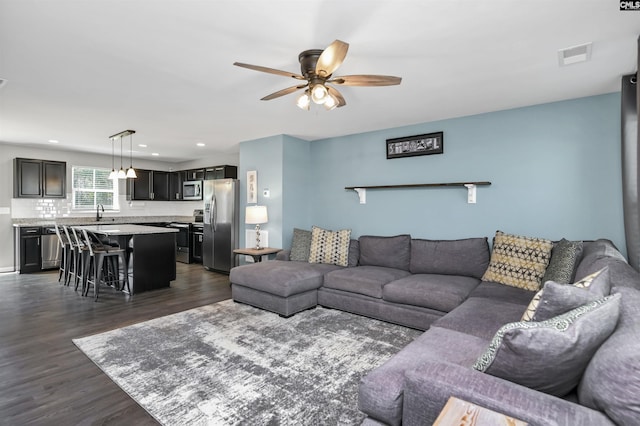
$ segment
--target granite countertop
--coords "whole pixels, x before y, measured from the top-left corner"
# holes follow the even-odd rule
[[[171,222],[192,223],[196,222],[193,216],[104,216],[100,221],[96,221],[95,217],[84,216],[86,217],[65,217],[52,219],[34,218],[15,218],[11,220],[14,227],[41,226],[52,226],[56,223],[60,225],[72,225],[125,224],[137,224],[150,223]]]
[[[178,229],[139,225],[123,224],[102,224],[96,225],[82,226],[82,228],[97,234],[101,234],[110,236],[129,235],[154,234],[169,233],[174,233],[179,232]]]

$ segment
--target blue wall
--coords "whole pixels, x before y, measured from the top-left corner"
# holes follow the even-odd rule
[[[282,229],[283,224],[282,215],[283,148],[283,135],[240,143],[240,164],[238,174],[240,182],[240,203],[241,207],[240,216],[240,247],[251,247],[256,242],[245,242],[245,229],[254,229],[256,225],[248,225],[244,224],[245,216],[245,208],[247,204],[246,172],[250,170],[256,170],[258,189],[257,204],[267,206],[269,222],[260,227],[268,232],[269,238],[269,245],[273,247],[282,247]],[[270,198],[265,198],[262,191],[267,187],[270,191]]]
[[[622,213],[620,149],[620,93],[591,97],[440,121],[316,141],[311,143],[312,173],[311,197],[300,200],[300,209],[310,202],[312,224],[332,229],[351,228],[354,236],[366,234],[389,235],[408,233],[417,238],[448,239],[475,236],[493,236],[497,228],[505,232],[556,239],[562,238],[577,239],[609,238],[623,251],[625,246]],[[444,154],[386,160],[385,139],[444,131]],[[344,190],[344,186],[471,181],[492,181],[492,186],[477,188],[477,204],[467,204],[465,188],[368,190],[366,204],[360,204],[354,191]]]
[[[350,228],[354,237],[366,234],[389,235],[408,233],[417,238],[448,239],[482,236],[492,237],[497,229],[510,233],[554,239],[584,239],[609,238],[625,253],[624,233],[622,216],[620,126],[620,93],[604,95],[534,106],[308,142],[283,135],[241,143],[240,148],[240,178],[244,179],[246,170],[258,170],[259,189],[271,189],[271,199],[263,199],[260,191],[258,203],[269,205],[269,223],[263,228],[269,230],[270,245],[289,248],[293,227],[309,228],[316,225],[330,229]],[[386,139],[427,133],[444,131],[444,154],[386,160]],[[477,188],[477,204],[466,204],[467,191],[463,188],[368,190],[366,204],[360,204],[355,191],[345,190],[345,186],[456,182],[461,181],[492,181],[492,186]],[[246,202],[246,188],[240,198]]]

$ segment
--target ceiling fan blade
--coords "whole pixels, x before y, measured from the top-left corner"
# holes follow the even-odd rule
[[[308,84],[304,84],[306,85],[302,85],[294,86],[280,90],[264,97],[260,99],[263,100],[270,100],[289,94],[294,92],[300,89],[302,89],[308,86]]]
[[[346,56],[348,50],[349,44],[339,40],[336,40],[324,50],[318,59],[316,65],[316,74],[321,77],[328,77],[340,66]]]
[[[330,83],[348,86],[382,86],[399,85],[402,79],[401,77],[378,75],[349,75],[347,76],[343,76],[335,77],[327,82]]]
[[[329,94],[335,98],[338,102],[338,103],[337,107],[341,107],[345,105],[346,105],[346,101],[340,92],[336,89],[330,86],[326,86]]]
[[[305,80],[305,78],[301,75],[286,71],[260,66],[242,63],[241,63],[235,61],[233,65],[253,70],[257,71],[289,77],[300,80]]]

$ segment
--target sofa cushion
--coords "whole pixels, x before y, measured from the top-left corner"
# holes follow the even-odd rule
[[[360,258],[359,265],[378,266],[399,269],[409,271],[410,258],[411,254],[411,238],[409,234],[390,237],[370,236],[361,236],[359,239],[360,247]]]
[[[524,305],[519,303],[513,303],[495,299],[478,298],[474,297],[467,299],[460,305],[433,323],[432,327],[439,327],[454,330],[465,333],[484,339],[488,344],[499,329],[507,323],[519,321],[522,315]]]
[[[449,362],[469,368],[486,346],[485,340],[464,333],[438,328],[432,328],[421,335],[382,365],[369,373],[360,382],[358,401],[359,408],[370,417],[389,425],[400,425],[402,421],[403,394],[405,379],[405,371],[412,370],[425,361],[445,359]]]
[[[358,265],[360,253],[359,248],[359,241],[356,239],[351,239],[350,242],[349,249],[349,253],[348,266],[350,267],[354,267]]]
[[[582,254],[583,249],[583,245],[582,241],[570,241],[563,239],[553,245],[550,261],[541,282],[552,281],[563,284],[567,284],[573,282],[574,274]]]
[[[621,309],[620,318],[615,331],[602,345],[594,355],[585,371],[578,389],[578,396],[580,404],[595,409],[603,411],[616,423],[622,425],[630,425],[637,424],[640,417],[640,339],[640,291],[632,288],[616,287],[611,293],[621,295]]]
[[[542,321],[561,314],[587,303],[609,295],[611,287],[609,277],[608,266],[598,271],[583,278],[572,285],[560,284],[550,281],[545,284],[542,290],[538,291],[528,306],[522,317],[522,321]]]
[[[488,266],[490,257],[489,247],[487,238],[470,238],[457,240],[437,240],[411,239],[410,271],[414,274],[429,274],[460,275],[481,278]]]
[[[384,286],[382,296],[385,301],[429,308],[443,312],[449,312],[463,302],[471,291],[480,283],[479,279],[466,276],[427,274],[415,274],[390,282]]]
[[[356,268],[349,268],[333,271],[327,274],[324,278],[324,287],[356,293],[376,298],[381,299],[383,294],[383,286],[392,281],[408,276],[409,272],[402,270],[377,266],[359,266]]]
[[[620,305],[620,295],[613,295],[587,304],[554,318],[540,322],[519,322],[507,324],[500,328],[486,352],[478,359],[473,368],[536,390],[558,396],[564,396],[576,387],[590,359],[600,346],[612,334],[618,320]]]
[[[349,262],[349,258],[350,238],[351,230],[347,229],[336,231],[331,231],[313,225],[312,232],[311,243],[309,257],[309,263],[316,263],[332,264],[340,266],[348,266]]]
[[[289,258],[292,261],[299,261],[308,262],[309,260],[311,241],[312,235],[311,231],[294,228],[291,248]]]
[[[497,283],[483,281],[470,293],[469,298],[474,297],[483,298],[523,305],[523,310],[521,314],[532,299],[536,292]]]
[[[548,265],[551,254],[552,244],[550,240],[512,235],[497,231],[494,240],[494,245],[489,265],[482,278],[485,281],[492,281],[507,285],[534,291],[539,290],[542,278]]]
[[[274,260],[274,261],[263,262],[231,268],[229,279],[231,283],[262,291],[282,297],[286,297],[306,291],[319,288],[323,282],[323,277],[326,272],[342,268],[336,265],[322,264],[311,264],[304,262]]]

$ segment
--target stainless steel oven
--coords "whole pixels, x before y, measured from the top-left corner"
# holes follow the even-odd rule
[[[197,181],[183,181],[183,200],[203,200],[203,193],[202,189],[203,182],[199,180]]]
[[[190,248],[191,244],[190,237],[190,223],[170,223],[167,227],[178,229],[179,233],[176,233],[176,261],[184,263],[190,263]]]

